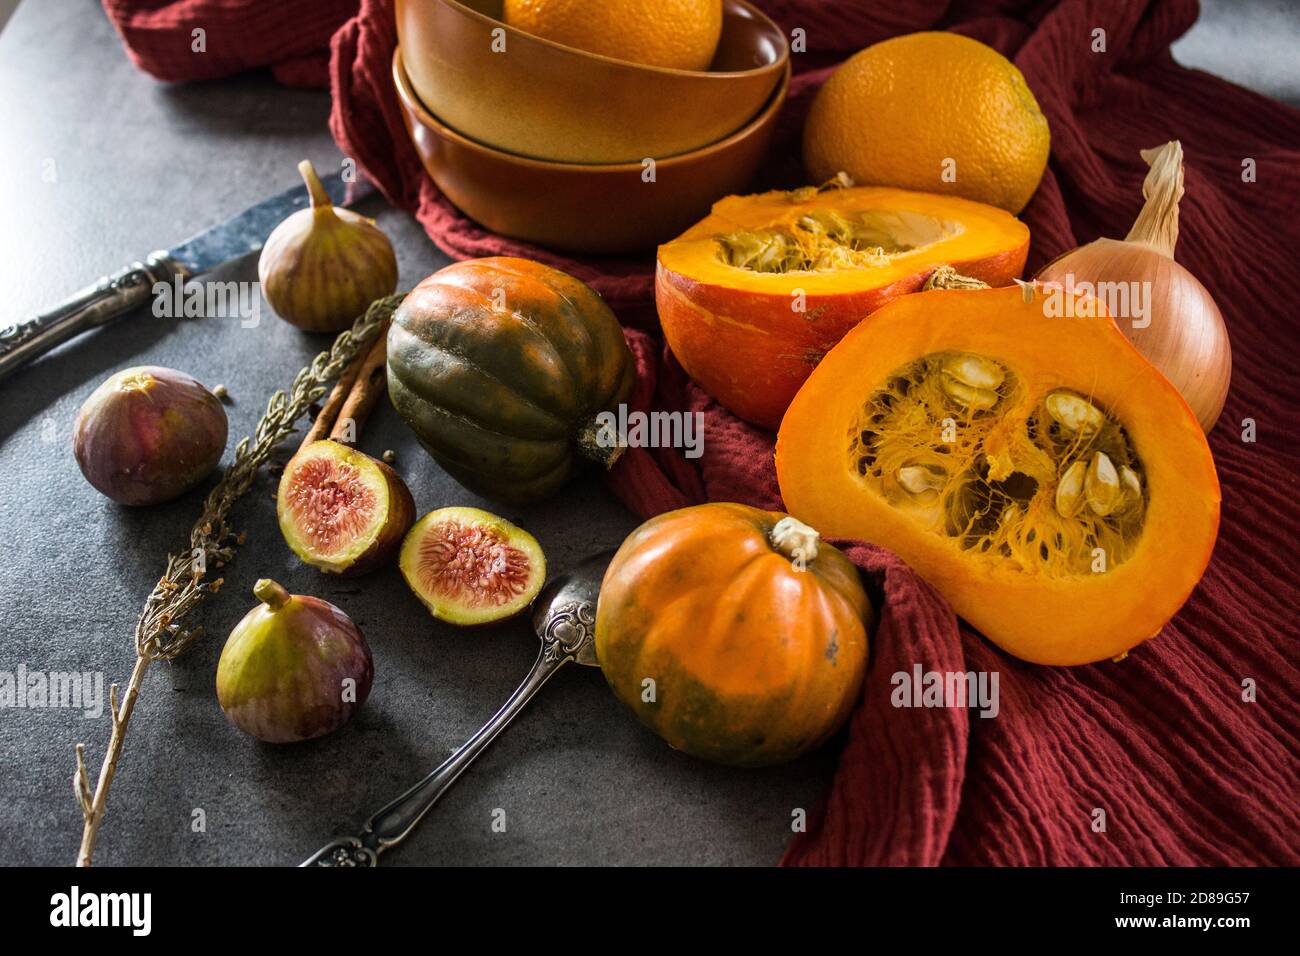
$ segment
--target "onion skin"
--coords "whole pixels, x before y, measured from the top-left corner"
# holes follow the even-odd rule
[[[73,452],[83,475],[96,489],[118,503],[134,506],[158,504],[176,498],[197,484],[215,468],[225,448],[228,435],[228,420],[220,401],[198,381],[184,373],[162,367],[144,366],[129,368],[116,373],[97,388],[80,408],[73,426]]]
[[[1114,316],[1117,325],[1128,339],[1179,390],[1207,434],[1213,427],[1225,405],[1231,374],[1231,349],[1223,317],[1208,291],[1189,271],[1158,249],[1135,241],[1100,239],[1055,259],[1039,272],[1039,280],[1077,286],[1083,283],[1149,283],[1146,317]]]
[[[365,702],[373,684],[373,659],[363,635],[346,614],[331,603],[310,596],[290,595],[276,583],[262,579],[254,589],[262,603],[248,612],[232,631],[221,654],[216,677],[217,697],[226,716],[237,728],[267,743],[290,743],[320,737],[342,727]],[[344,680],[355,680],[355,700],[344,700]]]

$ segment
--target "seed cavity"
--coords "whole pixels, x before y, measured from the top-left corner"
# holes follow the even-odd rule
[[[961,230],[958,225],[913,212],[872,210],[841,212],[830,209],[813,209],[788,222],[761,229],[738,231],[716,237],[717,255],[721,261],[734,267],[761,273],[821,272],[876,267],[886,264],[892,256],[904,254],[943,239]]]
[[[1011,365],[993,356],[957,351],[930,354],[894,371],[868,395],[856,420],[848,422],[846,469],[921,529],[944,537],[973,558],[1025,573],[1057,578],[1091,574],[1095,549],[1104,550],[1109,568],[1124,563],[1142,535],[1148,493],[1143,468],[1122,425],[1103,406],[1066,387],[1030,395]]]

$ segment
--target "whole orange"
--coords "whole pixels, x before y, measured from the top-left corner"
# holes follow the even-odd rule
[[[507,24],[543,38],[589,52],[644,65],[687,70],[706,70],[712,60],[720,37],[722,22],[722,0],[504,0],[504,19]]]
[[[1049,125],[1019,70],[997,51],[973,39],[952,33],[922,32],[893,38],[864,49],[842,64],[822,87],[813,102],[804,132],[804,161],[813,182],[823,182],[844,170],[859,184],[889,186],[962,196],[1018,213],[1026,205],[1041,179],[1049,153]]]

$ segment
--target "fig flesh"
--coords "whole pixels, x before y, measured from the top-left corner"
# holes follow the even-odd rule
[[[534,537],[504,519],[483,510],[466,507],[446,507],[426,514],[410,529],[401,547],[400,568],[409,587],[437,619],[460,625],[478,625],[502,620],[527,609],[545,581],[545,556]]]
[[[228,420],[220,401],[205,387],[186,373],[160,367],[142,366],[119,371],[98,387],[80,408],[73,426],[73,452],[83,475],[97,490],[119,503],[136,506],[156,504],[174,499],[200,482],[219,462],[228,438]]]
[[[335,207],[310,163],[305,160],[298,167],[310,195],[311,207],[293,213],[276,227],[266,241],[259,259],[258,273],[264,296],[280,318],[305,331],[336,332],[349,327],[374,300],[391,294],[396,287],[399,271],[391,242],[372,220],[344,208]]]
[[[268,743],[286,743],[316,738],[332,732],[347,722],[366,700],[373,684],[373,659],[362,633],[344,612],[329,602],[306,595],[291,595],[273,581],[261,579],[253,589],[261,603],[247,613],[230,634],[219,660],[216,682],[218,701],[229,720],[240,730]]]
[[[299,559],[327,573],[346,575],[364,574],[391,560],[415,517],[414,502],[405,482],[385,463],[329,438],[313,442],[298,452],[285,467],[277,492],[277,519],[284,539]]]

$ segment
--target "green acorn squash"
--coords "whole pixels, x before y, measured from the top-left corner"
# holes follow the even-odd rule
[[[450,475],[471,491],[507,503],[529,503],[552,495],[574,474],[584,457],[610,467],[620,451],[609,433],[602,434],[595,417],[627,401],[635,380],[634,361],[615,316],[596,292],[571,275],[526,259],[495,257],[457,262],[426,278],[408,294],[395,314],[388,336],[388,390],[392,403],[428,451]]]

